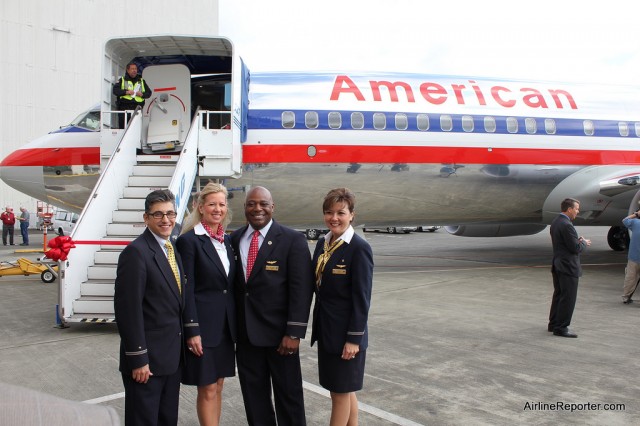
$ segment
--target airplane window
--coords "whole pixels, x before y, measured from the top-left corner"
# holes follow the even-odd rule
[[[440,126],[443,131],[451,131],[453,127],[452,118],[450,115],[442,115],[440,118]]]
[[[518,131],[518,123],[516,118],[514,117],[508,117],[506,121],[508,133],[517,133]]]
[[[319,124],[318,113],[314,111],[310,111],[305,113],[305,124],[307,128],[311,129],[315,129],[317,128]]]
[[[556,124],[554,119],[545,119],[545,123],[544,121],[545,126],[545,130],[547,134],[555,134],[556,132]]]
[[[583,127],[585,135],[589,136],[593,136],[595,131],[593,122],[590,120],[584,120],[583,123]]]
[[[386,127],[386,116],[382,113],[374,113],[373,118],[374,128],[377,130],[384,130]]]
[[[339,112],[330,112],[328,115],[328,123],[330,128],[333,129],[340,129],[342,124],[341,115]]]
[[[484,128],[486,132],[490,133],[494,133],[496,130],[496,123],[495,118],[490,116],[486,116],[485,118],[484,116]]]
[[[295,113],[291,111],[283,111],[282,114],[282,124],[283,128],[294,128],[295,124]]]
[[[363,129],[364,127],[364,115],[360,112],[353,112],[351,115],[351,125],[353,129]]]
[[[397,113],[395,116],[395,125],[396,129],[401,130],[406,130],[408,127],[408,120],[406,114],[401,113]]]
[[[625,137],[629,136],[629,128],[628,123],[624,122],[619,122],[618,126],[620,135]]]
[[[640,123],[636,122],[634,125],[635,129],[635,133],[636,137],[640,137]]]
[[[531,134],[535,134],[537,131],[537,124],[535,119],[533,118],[526,118],[525,121],[525,126],[527,133]]]
[[[428,130],[430,126],[429,117],[427,114],[418,114],[417,117],[417,128],[422,131],[424,131]]]
[[[473,117],[469,116],[463,116],[462,119],[462,126],[464,131],[467,132],[472,132],[474,129],[474,124]]]

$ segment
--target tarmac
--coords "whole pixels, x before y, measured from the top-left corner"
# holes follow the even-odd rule
[[[369,320],[370,339],[364,389],[358,393],[361,425],[575,425],[640,425],[639,346],[640,303],[624,305],[620,299],[627,253],[611,251],[606,242],[607,228],[578,227],[579,234],[592,239],[592,245],[582,257],[584,271],[571,327],[579,336],[576,340],[554,336],[546,330],[552,287],[550,271],[551,247],[548,230],[533,236],[493,238],[454,237],[445,232],[400,234],[364,233],[375,253],[374,287]],[[115,324],[73,324],[68,328],[56,328],[55,310],[58,294],[57,282],[45,285],[38,275],[0,277],[0,382],[18,385],[73,400],[114,407],[124,423],[123,387],[118,369],[119,338]],[[316,351],[306,338],[300,345],[308,425],[328,425],[331,406],[327,393],[318,385]],[[246,425],[246,419],[238,378],[225,379],[221,425]],[[197,425],[195,387],[181,387],[179,425]],[[0,260],[7,262],[22,256],[35,260],[40,253],[14,253],[21,246],[0,246]],[[41,233],[31,232],[31,243],[42,242]]]

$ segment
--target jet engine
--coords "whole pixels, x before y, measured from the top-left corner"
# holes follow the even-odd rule
[[[490,225],[467,225],[445,226],[444,229],[449,233],[456,236],[475,237],[501,237],[512,236],[531,235],[536,234],[545,229],[547,225],[543,224],[494,224]]]

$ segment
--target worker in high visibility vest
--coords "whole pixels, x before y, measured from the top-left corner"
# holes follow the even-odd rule
[[[138,106],[144,106],[145,100],[151,96],[152,90],[138,73],[138,65],[132,62],[127,65],[125,75],[120,78],[113,86],[112,92],[116,97],[116,108],[121,111],[128,110],[134,110]],[[118,114],[118,121],[120,129],[124,128],[124,114]]]

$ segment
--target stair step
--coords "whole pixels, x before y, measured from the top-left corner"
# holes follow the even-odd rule
[[[96,252],[94,256],[94,262],[97,266],[97,264],[104,264],[117,265],[120,254],[122,250],[101,250]]]
[[[123,198],[118,200],[118,210],[140,210],[144,211],[145,205],[144,207],[145,202],[145,198]]]
[[[158,176],[171,177],[175,170],[175,165],[170,164],[168,165],[148,164],[140,165],[140,164],[133,167],[133,176]]]
[[[138,164],[161,163],[176,163],[179,159],[179,154],[155,154],[151,155],[138,155],[136,158]]]
[[[93,265],[88,267],[87,276],[89,280],[115,280],[116,276],[117,268],[115,265]]]
[[[159,189],[156,187],[152,188],[148,187],[125,187],[123,193],[123,198],[134,198],[145,199],[148,194],[154,190]]]
[[[108,251],[109,250],[115,250],[122,251],[126,246],[126,244],[109,244],[109,242],[115,242],[120,243],[125,241],[130,242],[134,240],[138,236],[132,236],[112,235],[99,239],[104,243],[100,245],[100,250]]]
[[[107,236],[113,237],[114,236],[127,236],[136,237],[140,235],[145,229],[146,225],[139,223],[113,223],[107,225]]]
[[[111,315],[109,316],[114,317],[114,306],[113,297],[103,296],[82,296],[74,301],[73,302],[73,311],[75,315],[89,314],[92,316],[103,314]]]
[[[91,297],[96,296],[109,297],[113,298],[114,294],[115,281],[93,281],[93,280],[81,284],[81,296]]]
[[[130,176],[128,180],[128,186],[148,187],[158,189],[164,188],[168,187],[171,181],[172,176]]]
[[[114,223],[119,223],[124,222],[133,223],[137,222],[141,223],[144,221],[143,218],[144,210],[117,210],[113,212],[112,218]]]

